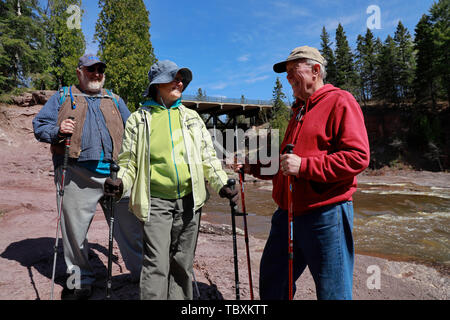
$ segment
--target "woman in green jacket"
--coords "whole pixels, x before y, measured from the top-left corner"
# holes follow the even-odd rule
[[[105,194],[119,196],[130,190],[130,210],[142,221],[143,231],[143,264],[140,282],[140,299],[193,299],[193,291],[191,278],[195,248],[199,225],[201,210],[208,197],[205,181],[206,178],[210,185],[221,197],[225,197],[236,203],[238,199],[238,192],[227,187],[227,177],[216,154],[209,132],[198,113],[181,105],[181,95],[192,79],[192,72],[186,68],[179,68],[172,60],[159,61],[152,65],[148,74],[150,83],[145,94],[147,100],[142,103],[140,108],[130,116],[126,124],[122,147],[119,159],[120,170],[116,182],[108,178],[105,183]]]

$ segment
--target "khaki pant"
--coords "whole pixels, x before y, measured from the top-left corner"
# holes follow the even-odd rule
[[[98,204],[102,206],[108,225],[110,213],[103,203],[103,185],[106,177],[88,170],[77,165],[69,165],[66,172],[61,221],[61,229],[65,260],[69,274],[74,266],[79,266],[81,273],[81,284],[92,284],[95,280],[95,273],[88,256],[89,246],[87,234]],[[140,275],[142,262],[142,231],[140,221],[128,209],[128,199],[124,198],[116,204],[114,228],[114,238],[117,242],[124,261],[133,281],[138,281]],[[59,193],[62,171],[62,165],[55,169],[55,182],[57,189],[57,203],[59,204]],[[105,233],[106,240],[109,234]]]
[[[140,282],[140,296],[142,300],[193,300],[192,276],[193,262],[201,212],[201,210],[194,212],[194,206],[192,194],[179,199],[169,200],[151,197],[151,209],[149,221],[145,222],[143,226],[143,263]]]

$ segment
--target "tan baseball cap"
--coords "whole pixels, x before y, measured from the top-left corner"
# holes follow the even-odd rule
[[[286,72],[286,62],[299,59],[311,59],[316,61],[320,63],[325,66],[327,62],[325,58],[321,55],[318,49],[312,47],[306,46],[301,46],[293,49],[287,59],[284,61],[277,63],[273,66],[273,70],[277,73],[281,73]]]

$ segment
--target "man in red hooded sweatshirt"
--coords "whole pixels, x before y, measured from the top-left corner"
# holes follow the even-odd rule
[[[262,176],[260,165],[244,164],[244,171],[260,178],[273,180],[273,198],[279,207],[273,215],[270,233],[261,259],[260,270],[260,299],[288,299],[288,294],[288,176],[292,176],[293,186],[292,196],[294,221],[293,231],[294,237],[293,288],[295,294],[295,282],[308,265],[316,285],[316,294],[318,299],[351,299],[354,257],[354,250],[352,233],[353,221],[353,210],[352,195],[356,190],[357,183],[356,175],[362,172],[369,164],[369,144],[363,116],[360,106],[351,94],[330,84],[324,84],[326,61],[316,48],[304,46],[295,48],[286,60],[274,65],[273,70],[278,73],[287,72],[287,78],[293,90],[296,101],[293,107],[293,114],[285,134],[280,150],[284,150],[286,144],[294,144],[293,153],[280,155],[280,164],[278,172],[272,176]]]

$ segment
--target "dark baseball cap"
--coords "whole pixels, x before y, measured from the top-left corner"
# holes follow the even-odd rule
[[[79,58],[78,67],[86,66],[85,67],[91,66],[97,64],[101,64],[105,67],[106,67],[106,63],[102,62],[98,56],[91,54],[86,54]]]

